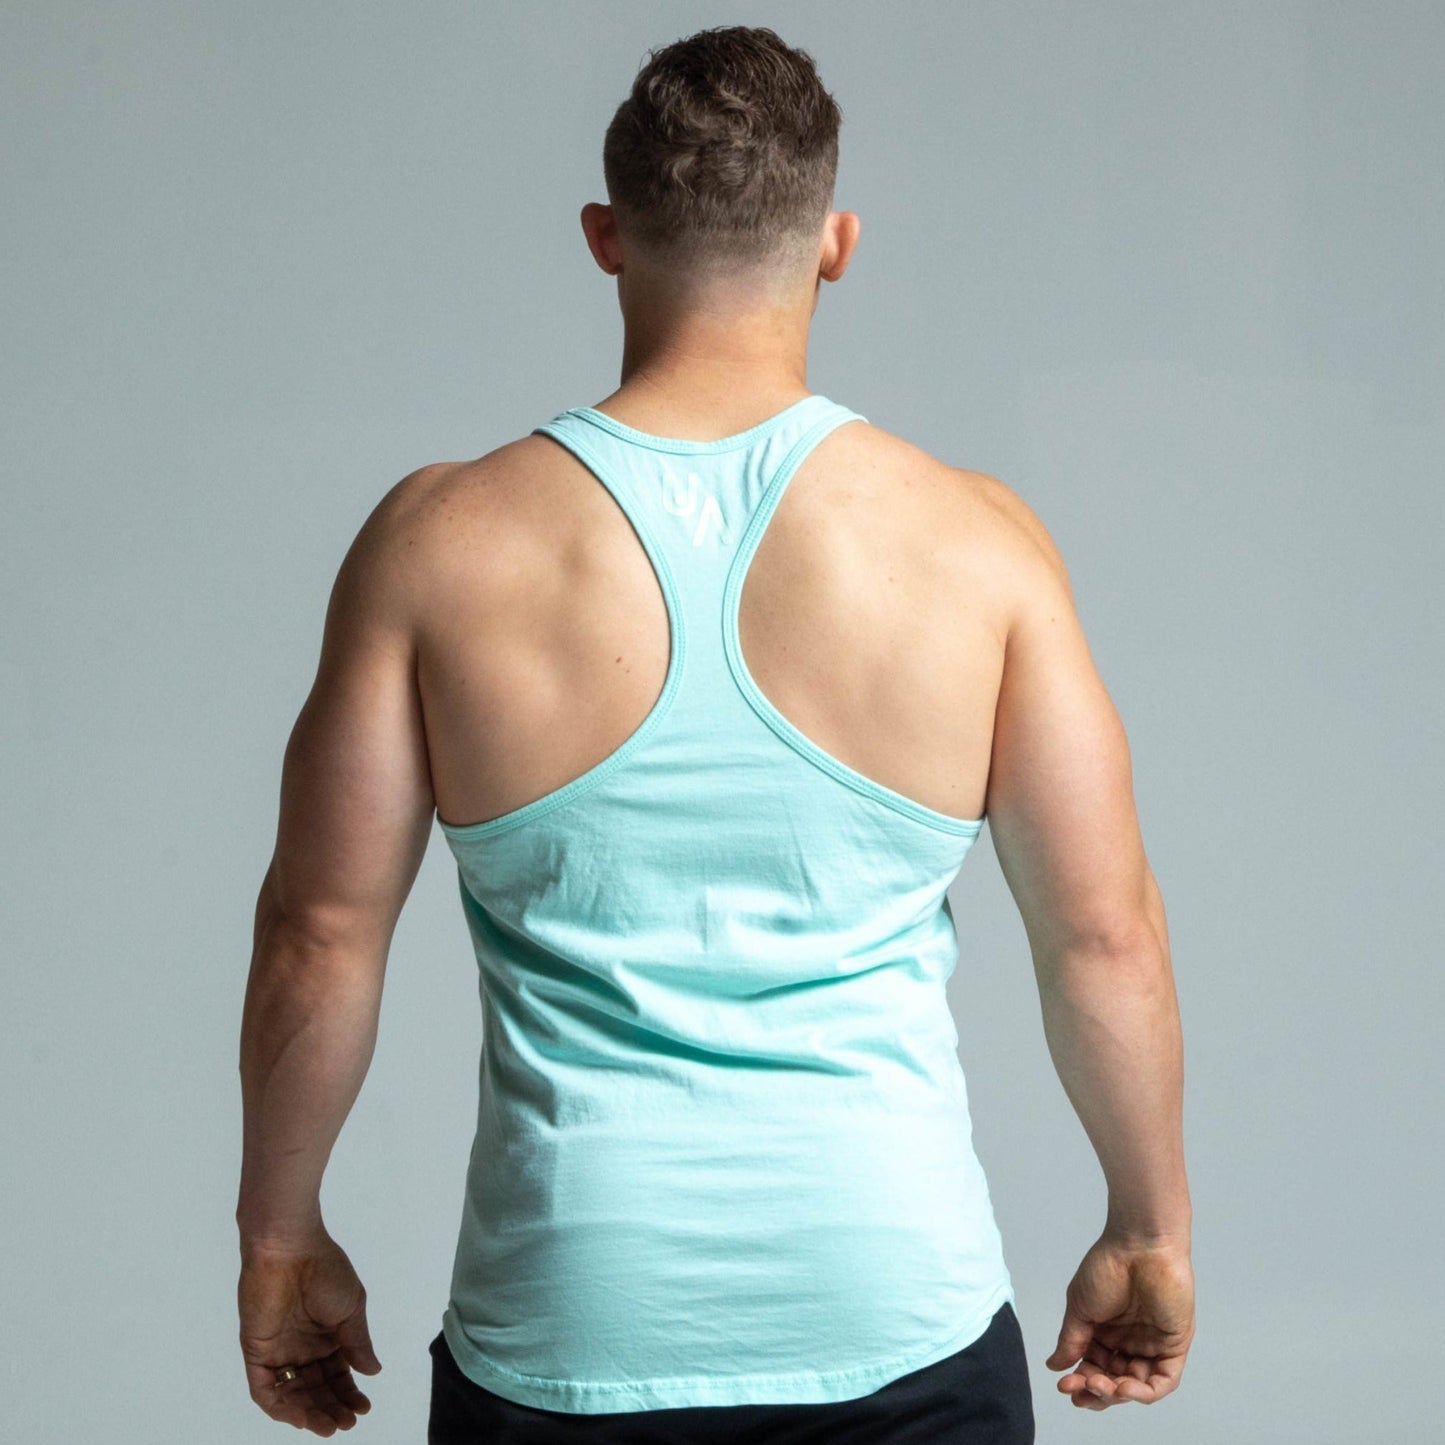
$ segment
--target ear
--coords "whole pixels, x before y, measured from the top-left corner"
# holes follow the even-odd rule
[[[580,212],[580,221],[590,250],[599,267],[608,275],[617,275],[622,269],[622,249],[612,205],[601,203],[586,203]]]
[[[847,211],[830,213],[825,224],[825,237],[819,264],[820,279],[832,282],[842,277],[856,248],[861,228],[860,219],[856,213]]]

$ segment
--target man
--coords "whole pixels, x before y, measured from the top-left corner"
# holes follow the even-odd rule
[[[286,750],[276,850],[261,889],[242,1034],[241,1341],[252,1398],[274,1419],[330,1435],[370,1409],[351,1372],[376,1373],[361,1283],[319,1215],[321,1172],[371,1059],[388,944],[436,819],[452,851],[480,973],[484,1036],[477,1131],[450,1299],[432,1350],[431,1440],[1033,1440],[1033,1415],[1014,1292],[976,1157],[944,989],[958,946],[946,890],[985,821],[1030,939],[1050,1053],[1107,1176],[1108,1217],[1070,1285],[1052,1367],[1076,1407],[1157,1401],[1177,1386],[1194,1330],[1188,1193],[1181,1148],[1182,1048],[1163,906],[1139,836],[1125,732],[1090,658],[1060,553],[1034,513],[998,479],[945,464],[805,385],[808,331],[822,282],[842,279],[860,236],[857,215],[831,211],[840,114],[807,57],[766,29],[719,26],[652,54],[608,130],[603,159],[611,204],[582,208],[587,246],[616,285],[626,328],[620,388],[476,460],[423,467],[387,492],[344,558],[327,613],[319,671]]]

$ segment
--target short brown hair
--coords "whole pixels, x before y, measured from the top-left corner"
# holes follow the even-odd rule
[[[609,199],[623,234],[664,269],[704,273],[797,265],[814,246],[832,204],[842,111],[820,81],[810,54],[787,46],[772,29],[721,25],[649,51],[627,98],[617,109],[604,135],[603,168]]]

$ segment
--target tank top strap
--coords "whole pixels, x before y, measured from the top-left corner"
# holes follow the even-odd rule
[[[748,691],[736,638],[736,609],[744,571],[790,479],[813,448],[842,423],[868,418],[821,395],[813,393],[746,431],[708,442],[670,438],[642,432],[590,407],[569,408],[533,431],[550,436],[572,452],[608,490],[632,526],[654,570],[668,614],[672,660],[664,693],[652,721],[659,725],[669,713],[673,731],[693,729],[701,736],[715,734],[726,718],[745,727],[735,710]]]
[[[765,497],[776,498],[806,454],[832,430],[847,421],[868,418],[821,395],[813,393],[746,431],[708,442],[665,437],[637,430],[591,407],[571,407],[533,430],[552,437],[573,452],[611,493],[645,546],[661,579],[665,569],[677,587],[696,594],[711,583],[720,591],[729,566]]]

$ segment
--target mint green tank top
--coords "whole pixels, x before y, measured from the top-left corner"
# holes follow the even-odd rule
[[[828,1402],[860,1397],[971,1344],[1013,1293],[984,1173],[973,1149],[967,1094],[945,989],[958,955],[948,888],[983,825],[935,811],[855,771],[813,743],[768,702],[750,676],[738,645],[737,605],[749,562],[793,472],[822,437],[861,415],[814,393],[747,431],[709,443],[650,436],[589,407],[571,408],[537,429],[571,451],[615,497],[651,561],[667,607],[672,657],[648,716],[613,753],[565,785],[504,815],[466,827],[439,822],[457,864],[461,898],[478,966],[483,1025],[478,1112],[443,1334],[463,1373],[486,1389],[522,1405],[582,1414],[696,1406]]]

